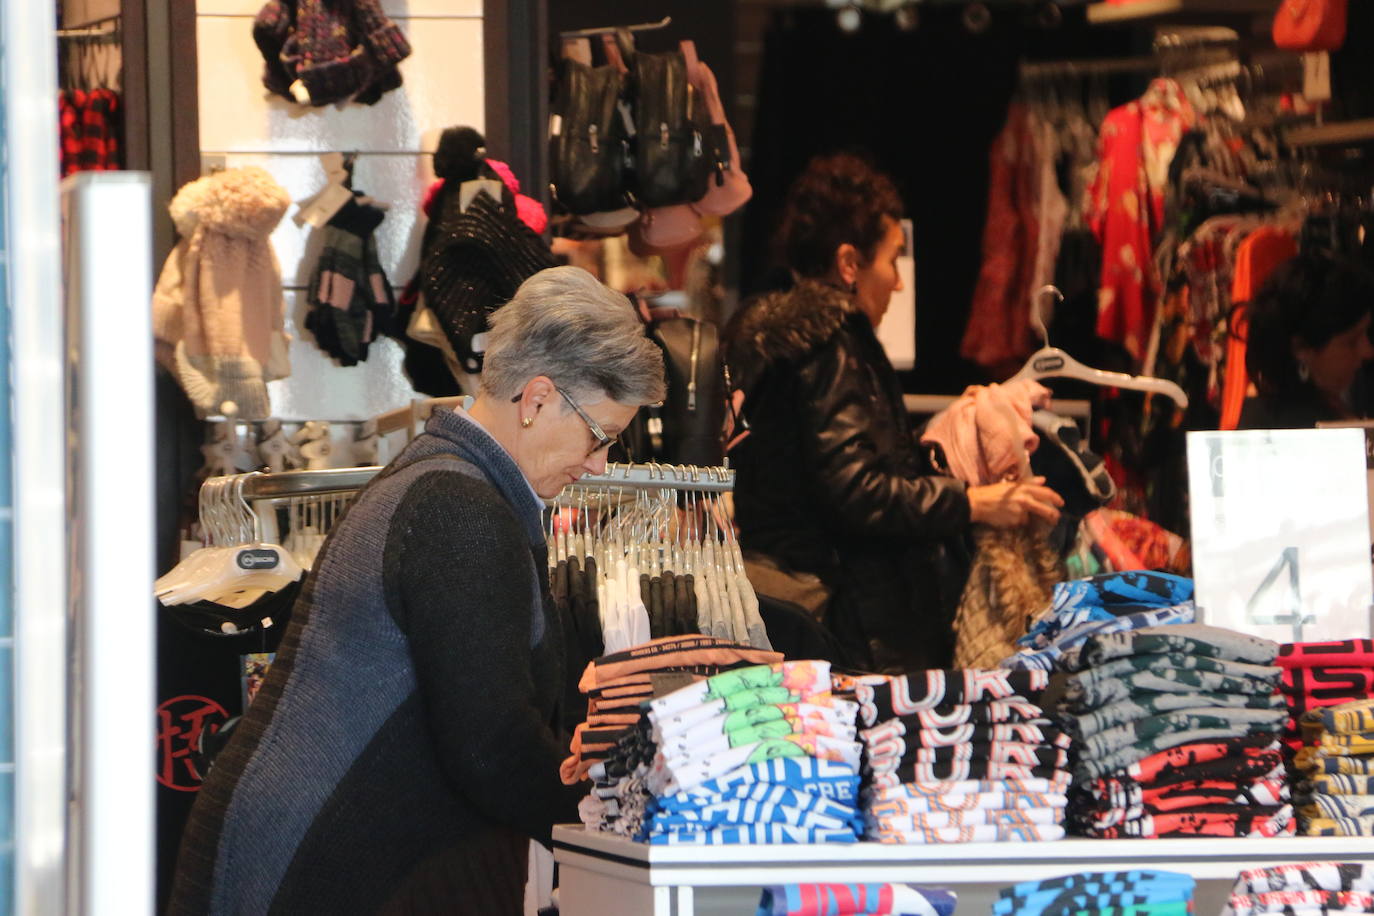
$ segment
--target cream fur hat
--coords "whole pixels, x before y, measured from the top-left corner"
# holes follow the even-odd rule
[[[178,192],[168,208],[182,239],[167,259],[153,296],[154,333],[161,350],[196,409],[206,414],[231,413],[246,419],[261,419],[271,414],[265,382],[289,375],[281,271],[269,238],[291,202],[287,192],[261,167],[226,170],[188,183]]]

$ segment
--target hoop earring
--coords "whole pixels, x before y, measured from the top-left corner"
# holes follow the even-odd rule
[[[1297,373],[1300,380],[1305,383],[1310,380],[1310,368],[1304,361],[1298,360]]]

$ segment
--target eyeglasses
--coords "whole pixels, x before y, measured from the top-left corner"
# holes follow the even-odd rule
[[[585,424],[593,437],[594,443],[587,453],[588,458],[618,442],[620,437],[608,435],[600,425],[560,386],[554,385],[555,389]],[[511,403],[518,403],[524,395],[517,395]]]

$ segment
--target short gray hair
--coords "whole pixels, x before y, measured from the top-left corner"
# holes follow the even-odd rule
[[[601,393],[620,404],[639,406],[659,402],[665,397],[663,357],[658,347],[646,335],[644,326],[626,297],[606,287],[581,268],[563,266],[541,270],[522,283],[513,299],[491,314],[481,382],[482,389],[495,397],[509,398],[519,393],[530,380],[543,374],[576,396],[591,397]]]

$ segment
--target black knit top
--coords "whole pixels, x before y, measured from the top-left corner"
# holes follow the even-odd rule
[[[558,766],[568,744],[553,729],[562,679],[563,632],[548,590],[540,505],[511,458],[475,423],[450,411],[437,411],[422,434],[368,486],[330,536],[309,578],[267,683],[204,781],[183,840],[170,910],[173,914],[374,913],[520,913],[529,837],[546,838],[554,821],[573,819],[580,790],[560,784]]]

